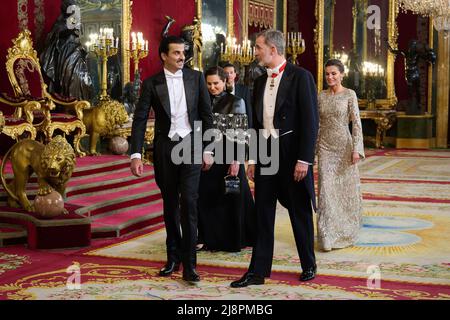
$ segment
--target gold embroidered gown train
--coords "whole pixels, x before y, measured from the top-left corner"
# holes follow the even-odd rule
[[[334,248],[342,248],[353,245],[357,241],[362,219],[362,196],[360,188],[360,180],[358,166],[352,164],[352,152],[359,152],[360,158],[364,158],[363,136],[356,93],[350,89],[345,89],[344,91],[333,95],[327,90],[321,91],[318,101],[320,121],[317,145],[318,167],[318,195],[317,226],[319,245],[324,250],[330,250]],[[349,123],[352,123],[350,132]]]

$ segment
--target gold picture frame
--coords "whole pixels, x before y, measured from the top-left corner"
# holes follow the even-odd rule
[[[325,12],[325,0],[317,0],[316,3],[315,13],[317,24],[316,23],[314,44],[317,61],[317,85],[319,91],[323,89],[324,63],[324,34]],[[385,76],[386,86],[386,96],[380,99],[376,99],[375,104],[378,109],[392,109],[397,103],[397,98],[395,93],[394,76],[394,69],[395,55],[388,50],[386,58],[387,59]],[[390,46],[395,49],[397,48],[398,29],[397,27],[396,20],[399,13],[398,0],[389,0],[389,7],[387,19],[385,22],[387,26],[387,40]],[[368,100],[359,98],[360,106],[363,108],[367,106]],[[333,27],[331,27],[331,40],[333,35]]]
[[[114,6],[114,8],[121,7],[120,17],[120,21],[115,21],[113,25],[108,27],[113,27],[115,30],[115,36],[120,37],[120,44],[121,49],[120,53],[120,57],[122,72],[121,82],[122,88],[130,81],[130,54],[128,50],[129,46],[128,45],[130,41],[130,35],[132,23],[132,8],[133,0],[116,0],[106,3],[96,2],[92,2],[89,0],[78,0],[78,4],[82,10],[82,22],[85,33],[83,40],[85,43],[88,39],[89,33],[94,32],[98,33],[100,27],[103,27],[100,22],[96,25],[94,20],[93,25],[85,26],[88,24],[83,22],[83,8],[86,10],[90,9],[104,12],[105,15],[111,15],[111,10],[105,10],[105,6]],[[120,24],[120,30],[118,30]]]

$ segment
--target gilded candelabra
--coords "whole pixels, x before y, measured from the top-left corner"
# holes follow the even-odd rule
[[[364,61],[362,65],[362,72],[364,77],[365,83],[365,93],[368,104],[368,109],[376,109],[376,100],[377,96],[381,96],[381,92],[383,87],[384,79],[384,74],[385,72],[381,65],[375,63]]]
[[[225,47],[221,44],[221,61],[227,61],[233,64],[237,62],[243,66],[249,65],[255,58],[254,55],[254,49],[251,45],[250,40],[244,39],[242,44],[237,44],[236,38],[228,37]]]
[[[301,32],[289,32],[287,33],[286,46],[286,50],[287,54],[292,56],[292,63],[297,64],[297,57],[304,52],[306,48],[305,46],[305,42],[302,36]]]
[[[148,40],[144,40],[142,32],[132,32],[131,35],[131,47],[130,54],[132,59],[134,63],[134,74],[136,75],[139,70],[139,61],[144,58],[147,57],[149,52],[148,47]]]
[[[100,58],[101,58],[102,68],[101,87],[100,100],[108,100],[109,98],[107,91],[107,64],[108,58],[117,54],[118,52],[118,46],[119,38],[117,37],[114,42],[113,32],[113,28],[101,28],[99,34],[90,34],[91,42],[87,44],[88,48]]]

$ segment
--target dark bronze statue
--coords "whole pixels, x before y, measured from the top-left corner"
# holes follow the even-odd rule
[[[409,43],[407,51],[393,49],[388,43],[389,50],[394,54],[401,54],[404,58],[405,62],[405,77],[408,87],[408,93],[409,97],[408,108],[406,111],[407,114],[423,114],[425,109],[421,107],[420,81],[419,62],[420,58],[430,63],[434,64],[436,60],[436,55],[434,51],[426,45],[420,50],[416,39],[411,39]]]
[[[181,32],[180,36],[185,42],[185,63],[184,61],[185,66],[190,68],[194,67],[195,51],[199,52],[202,48],[201,38],[196,33],[198,29],[196,24],[200,22],[195,18],[193,24],[189,25],[184,25]],[[167,22],[163,29],[161,33],[162,38],[169,36],[169,30],[171,26],[175,21],[174,19],[169,16],[165,16]]]
[[[166,19],[168,20],[162,31],[161,36],[163,38],[167,37],[168,35],[169,30],[171,26],[175,21],[176,20],[169,16],[165,16]]]
[[[63,0],[61,4],[61,12],[46,39],[43,52],[39,55],[43,73],[49,86],[49,92],[59,94],[66,97],[73,97],[82,100],[90,100],[93,94],[93,88],[86,61],[87,52],[83,47],[80,41],[81,23],[80,9],[76,0]]]
[[[142,82],[140,79],[140,73],[139,71],[135,73],[134,81],[133,82],[129,82],[125,85],[124,90],[123,89],[124,93],[122,100],[125,107],[125,109],[128,115],[132,117],[134,113],[139,96],[141,84]]]

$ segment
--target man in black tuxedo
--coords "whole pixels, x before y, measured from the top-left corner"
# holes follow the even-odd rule
[[[231,89],[230,93],[244,100],[246,107],[246,112],[248,120],[248,127],[251,128],[252,126],[252,111],[251,94],[249,88],[245,85],[236,82],[237,75],[236,70],[234,65],[230,63],[226,63],[222,66],[224,70],[227,75],[227,87],[230,87]]]
[[[254,86],[254,128],[261,132],[258,144],[267,143],[271,153],[272,161],[277,161],[274,155],[279,150],[279,170],[274,174],[266,174],[259,155],[256,165],[250,164],[247,172],[249,179],[255,180],[255,201],[257,213],[257,237],[248,271],[242,278],[231,283],[231,287],[244,287],[251,285],[263,284],[265,277],[270,277],[273,257],[275,216],[277,200],[288,210],[302,269],[300,280],[305,281],[313,279],[316,273],[316,266],[314,250],[314,233],[312,212],[315,207],[315,197],[312,166],[314,159],[314,151],[318,127],[317,93],[313,77],[307,70],[286,62],[284,55],[285,41],[282,33],[274,30],[265,30],[257,37],[255,55],[259,62],[268,68],[267,73],[256,79]],[[277,140],[279,149],[275,150],[271,149],[271,139]]]
[[[202,130],[212,129],[213,121],[209,95],[204,78],[200,72],[188,69],[183,69],[185,57],[184,52],[184,40],[178,37],[170,36],[162,39],[159,49],[160,57],[164,65],[164,70],[150,77],[143,82],[142,91],[133,119],[131,142],[131,171],[136,176],[141,176],[143,172],[143,164],[141,160],[141,154],[149,111],[153,108],[155,115],[154,160],[155,180],[161,191],[164,205],[164,218],[166,230],[167,263],[160,271],[160,276],[168,276],[179,269],[181,261],[183,265],[183,279],[190,282],[195,282],[200,280],[196,270],[197,216],[197,203],[199,182],[201,169],[207,170],[212,164],[212,154],[202,153]],[[200,148],[198,148],[198,142],[194,143],[193,136],[200,137]],[[183,160],[180,164],[178,156],[182,156]]]

